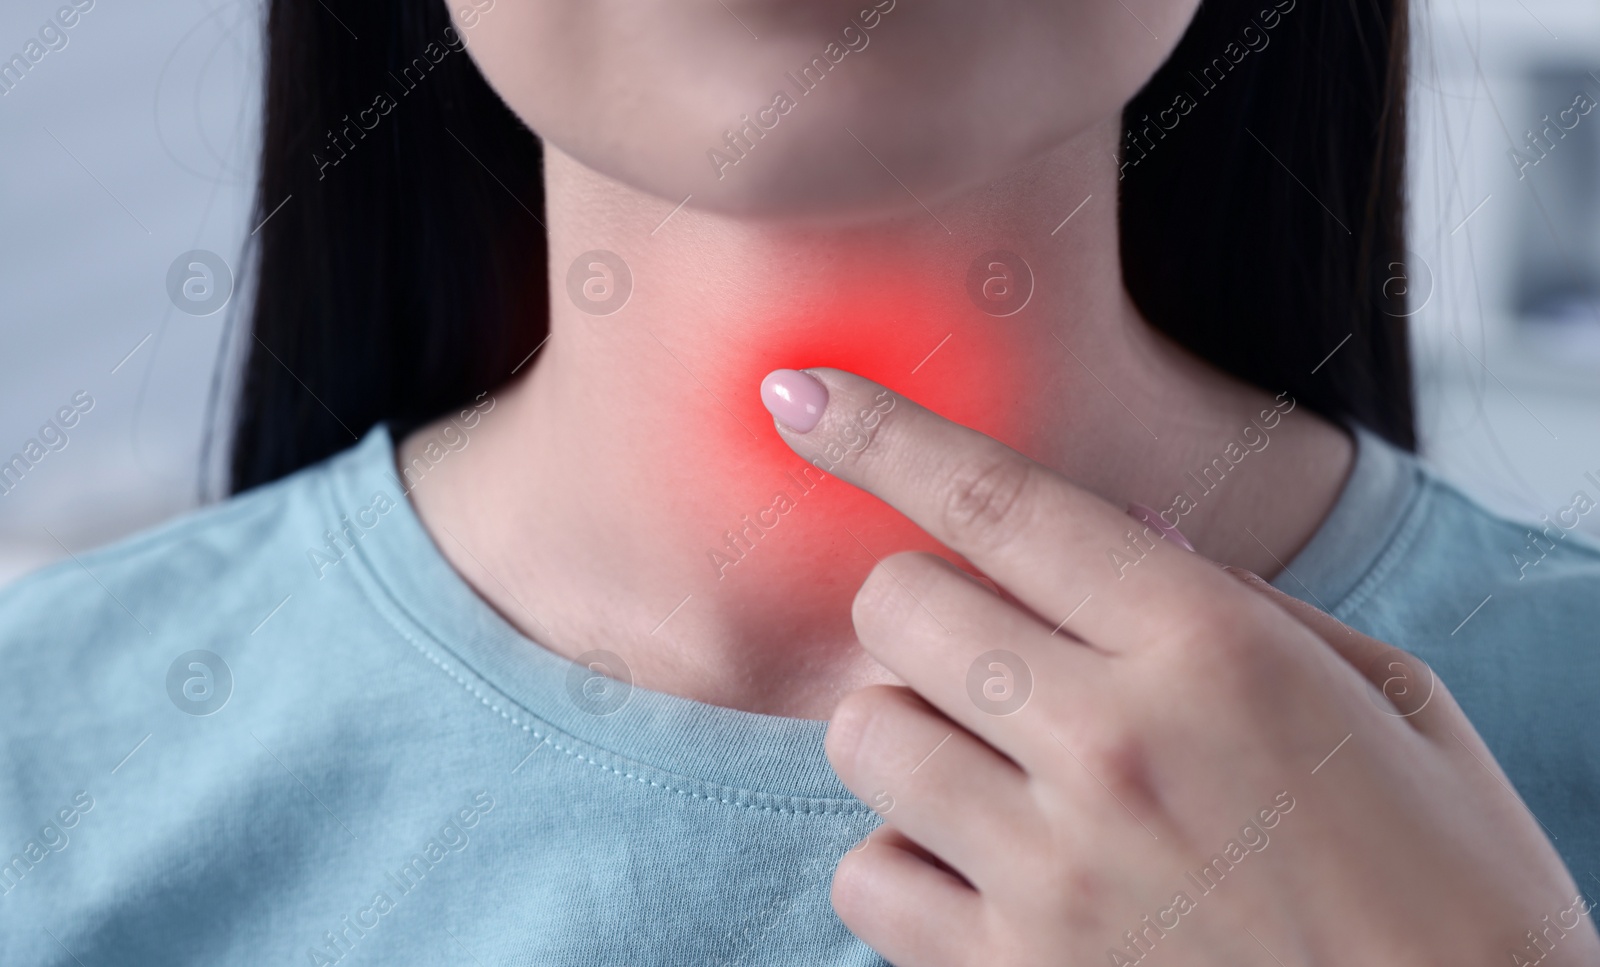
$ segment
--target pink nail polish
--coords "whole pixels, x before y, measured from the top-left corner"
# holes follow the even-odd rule
[[[780,369],[767,374],[761,385],[761,398],[766,408],[782,425],[799,433],[809,432],[817,425],[828,402],[828,391],[817,379],[803,372],[789,369]]]
[[[1145,523],[1158,530],[1163,537],[1170,540],[1193,553],[1196,549],[1190,542],[1177,528],[1166,523],[1157,512],[1145,505],[1131,502],[1127,506],[1126,511],[1130,516]]]

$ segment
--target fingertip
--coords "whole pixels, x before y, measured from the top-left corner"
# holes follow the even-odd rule
[[[761,383],[760,394],[764,406],[781,426],[801,434],[808,433],[818,425],[828,404],[829,394],[824,384],[810,373],[791,369],[779,369],[768,373]]]
[[[1221,569],[1247,585],[1260,586],[1270,586],[1269,582],[1253,571],[1235,566],[1223,564]]]
[[[998,584],[985,575],[972,572],[956,566],[955,571],[964,578],[996,597],[1004,597]]]
[[[944,567],[958,576],[998,597],[1004,597],[1002,590],[998,584],[986,575],[975,569],[969,569],[970,564],[964,566],[941,555],[931,555],[933,561],[939,565]]]

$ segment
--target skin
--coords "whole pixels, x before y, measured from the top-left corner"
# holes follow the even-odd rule
[[[1093,956],[1169,898],[1174,878],[1284,788],[1304,796],[1240,887],[1202,901],[1219,910],[1177,944],[1186,963],[1231,964],[1262,956],[1221,924],[1248,924],[1266,944],[1309,957],[1358,926],[1403,951],[1479,949],[1475,941],[1530,927],[1572,885],[1508,792],[1471,774],[1456,751],[1383,713],[1308,621],[1202,559],[1273,575],[1317,530],[1347,477],[1353,450],[1345,433],[1301,407],[1284,418],[1265,448],[1182,521],[1200,557],[1163,545],[1121,582],[1105,558],[1127,528],[1126,501],[1166,508],[1191,469],[1210,463],[1276,396],[1214,370],[1152,330],[1120,285],[1115,208],[1120,109],[1168,53],[1195,9],[1192,0],[986,5],[902,0],[830,76],[720,180],[705,155],[740,114],[770,103],[778,78],[818,54],[857,3],[502,1],[460,26],[484,75],[545,142],[551,339],[494,400],[466,446],[429,471],[409,495],[441,551],[483,598],[536,643],[570,659],[600,647],[622,656],[636,685],[737,709],[827,719],[834,767],[862,798],[897,789],[884,832],[840,865],[834,901],[847,925],[897,963],[1065,963]],[[836,400],[887,385],[902,402],[867,448],[806,494],[731,567],[713,564],[724,535],[806,465],[773,429],[756,389],[772,368],[844,365],[825,374]],[[995,640],[1035,666],[1036,695],[1006,726],[972,718],[966,669]],[[999,319],[977,310],[965,283],[976,256],[996,248],[1024,254],[1039,284],[1024,310]],[[632,274],[632,296],[615,314],[595,316],[566,287],[569,266],[596,248],[618,254]],[[1028,501],[1003,514],[961,483],[977,452],[1030,460]],[[1389,886],[1438,901],[1404,938],[1383,903]],[[1056,733],[1130,808],[1106,796],[1039,736]],[[1348,731],[1339,782],[1301,778]],[[1003,598],[940,568],[937,561],[990,572]],[[1039,641],[1091,588],[1105,587],[1061,634]],[[402,440],[398,461],[409,466],[441,423]],[[945,734],[953,737],[910,783],[902,774]],[[1469,930],[1446,931],[1457,896],[1475,913]],[[967,507],[968,524],[952,533],[932,507]],[[932,613],[957,632],[932,639],[918,622]],[[1494,768],[1469,726],[1451,718],[1455,733]],[[910,578],[921,607],[896,598],[894,578]],[[975,829],[994,856],[973,861]],[[1024,552],[1017,521],[1039,528]]]
[[[864,49],[846,54],[819,90],[784,117],[735,173],[719,179],[705,155],[741,117],[771,103],[785,73],[812,62],[861,13],[873,0],[641,2],[633,0],[502,0],[470,34],[473,56],[493,86],[531,128],[591,169],[676,203],[692,192],[699,208],[740,215],[855,218],[908,208],[906,195],[848,132],[861,136],[896,177],[922,188],[928,202],[992,179],[1069,140],[1120,108],[1171,52],[1197,5],[1196,0],[1130,0],[1126,8],[1115,4],[1014,0],[1002,8],[960,0],[883,0]]]
[[[832,887],[835,909],[856,934],[900,967],[976,964],[1055,965],[1143,960],[1177,965],[1359,963],[1488,965],[1513,963],[1592,964],[1600,957],[1600,940],[1577,886],[1449,692],[1422,663],[1239,570],[1229,572],[1163,541],[1126,580],[1095,566],[1126,525],[1121,511],[1008,448],[903,399],[876,426],[870,443],[839,459],[833,472],[893,504],[1000,583],[1004,599],[931,554],[905,553],[883,560],[854,599],[854,622],[865,648],[909,683],[863,689],[841,702],[826,737],[829,760],[852,791],[884,812],[887,825],[841,862]],[[806,434],[782,431],[798,453],[824,455],[829,440],[849,439],[851,415],[883,391],[853,374],[823,370],[831,398],[820,425]],[[997,712],[975,700],[967,681],[975,657],[999,649],[1031,674],[1024,704]],[[1553,925],[1542,949],[1525,935]],[[1185,877],[1221,858],[1204,881]],[[929,452],[941,454],[939,472],[925,472]]]
[[[1166,508],[1189,470],[1212,461],[1274,397],[1205,365],[1146,325],[1121,287],[1116,236],[1118,110],[1174,43],[1194,4],[1133,2],[1135,13],[1167,40],[1158,44],[1121,8],[1082,31],[1034,32],[1082,95],[1037,105],[1004,98],[955,99],[932,115],[967,132],[995,123],[996,104],[1010,127],[1052,144],[1028,161],[948,175],[922,166],[941,153],[893,148],[897,99],[947,77],[943,62],[896,47],[891,31],[904,15],[916,30],[963,35],[982,52],[994,84],[1022,89],[1034,74],[968,5],[894,9],[883,16],[870,47],[851,56],[769,136],[760,176],[755,153],[727,178],[733,192],[751,173],[798,192],[813,161],[775,139],[805,117],[827,122],[832,155],[845,157],[845,121],[871,132],[908,192],[855,144],[854,168],[833,172],[813,219],[761,218],[686,205],[602,172],[666,171],[682,156],[703,164],[707,144],[677,113],[692,92],[703,117],[723,118],[726,103],[761,104],[798,52],[824,49],[813,15],[839,29],[847,15],[827,5],[735,5],[740,17],[766,40],[757,44],[717,2],[602,16],[594,3],[499,3],[459,25],[477,64],[545,141],[551,338],[508,386],[493,389],[496,404],[464,448],[429,473],[410,495],[445,555],[491,604],[530,637],[569,659],[601,647],[622,656],[640,685],[728,707],[822,719],[853,687],[898,680],[861,649],[849,620],[850,601],[877,558],[903,549],[940,550],[938,543],[880,501],[825,481],[733,568],[713,568],[708,554],[804,466],[770,431],[756,391],[765,372],[784,365],[847,365],[1002,440],[1108,498]],[[1306,543],[1336,497],[1352,458],[1349,438],[1302,407],[1284,419],[1268,447],[1183,521],[1185,535],[1212,558],[1269,573]],[[997,247],[1025,254],[1039,283],[1025,310],[1000,320],[976,310],[966,284],[975,257]],[[633,295],[614,315],[590,316],[567,292],[567,271],[582,252],[612,250],[631,267]],[[704,71],[693,90],[645,81],[670,75],[680,61],[734,63],[760,56],[760,69]],[[617,53],[606,84],[584,72],[583,50]],[[425,427],[403,445],[401,463],[409,465],[438,428]],[[1054,3],[1021,8],[1035,26],[1050,23]],[[1108,44],[1120,52],[1115,74],[1098,64]],[[614,85],[634,78],[639,96],[619,99]],[[879,53],[894,57],[898,74],[871,67]],[[707,203],[738,208],[732,196],[713,195]],[[633,36],[680,38],[678,47]]]

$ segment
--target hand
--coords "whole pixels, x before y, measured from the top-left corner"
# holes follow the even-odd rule
[[[998,597],[937,556],[910,552],[886,558],[859,589],[852,615],[862,647],[909,685],[855,691],[841,702],[827,732],[827,755],[846,786],[884,815],[885,825],[838,864],[832,903],[850,930],[899,967],[1131,964],[1203,965],[1390,964],[1595,964],[1600,943],[1574,881],[1452,697],[1418,660],[1354,630],[1244,572],[1232,573],[1163,539],[1120,580],[1106,552],[1124,547],[1130,520],[1123,512],[992,439],[952,423],[865,380],[839,370],[816,370],[827,394],[768,377],[769,407],[809,433],[779,426],[790,447],[831,473],[882,498],[1001,585]]]

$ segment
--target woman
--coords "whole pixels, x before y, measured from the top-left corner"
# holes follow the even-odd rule
[[[199,962],[947,964],[1433,962],[1589,963],[1600,950],[1577,879],[1600,867],[1593,709],[1596,546],[1572,537],[1528,564],[1523,525],[1495,518],[1417,464],[1399,289],[1405,18],[1402,3],[936,2],[609,4],[271,2],[258,280],[232,446],[233,500],[33,578],[6,594],[7,829],[32,830],[0,897],[8,963]]]

